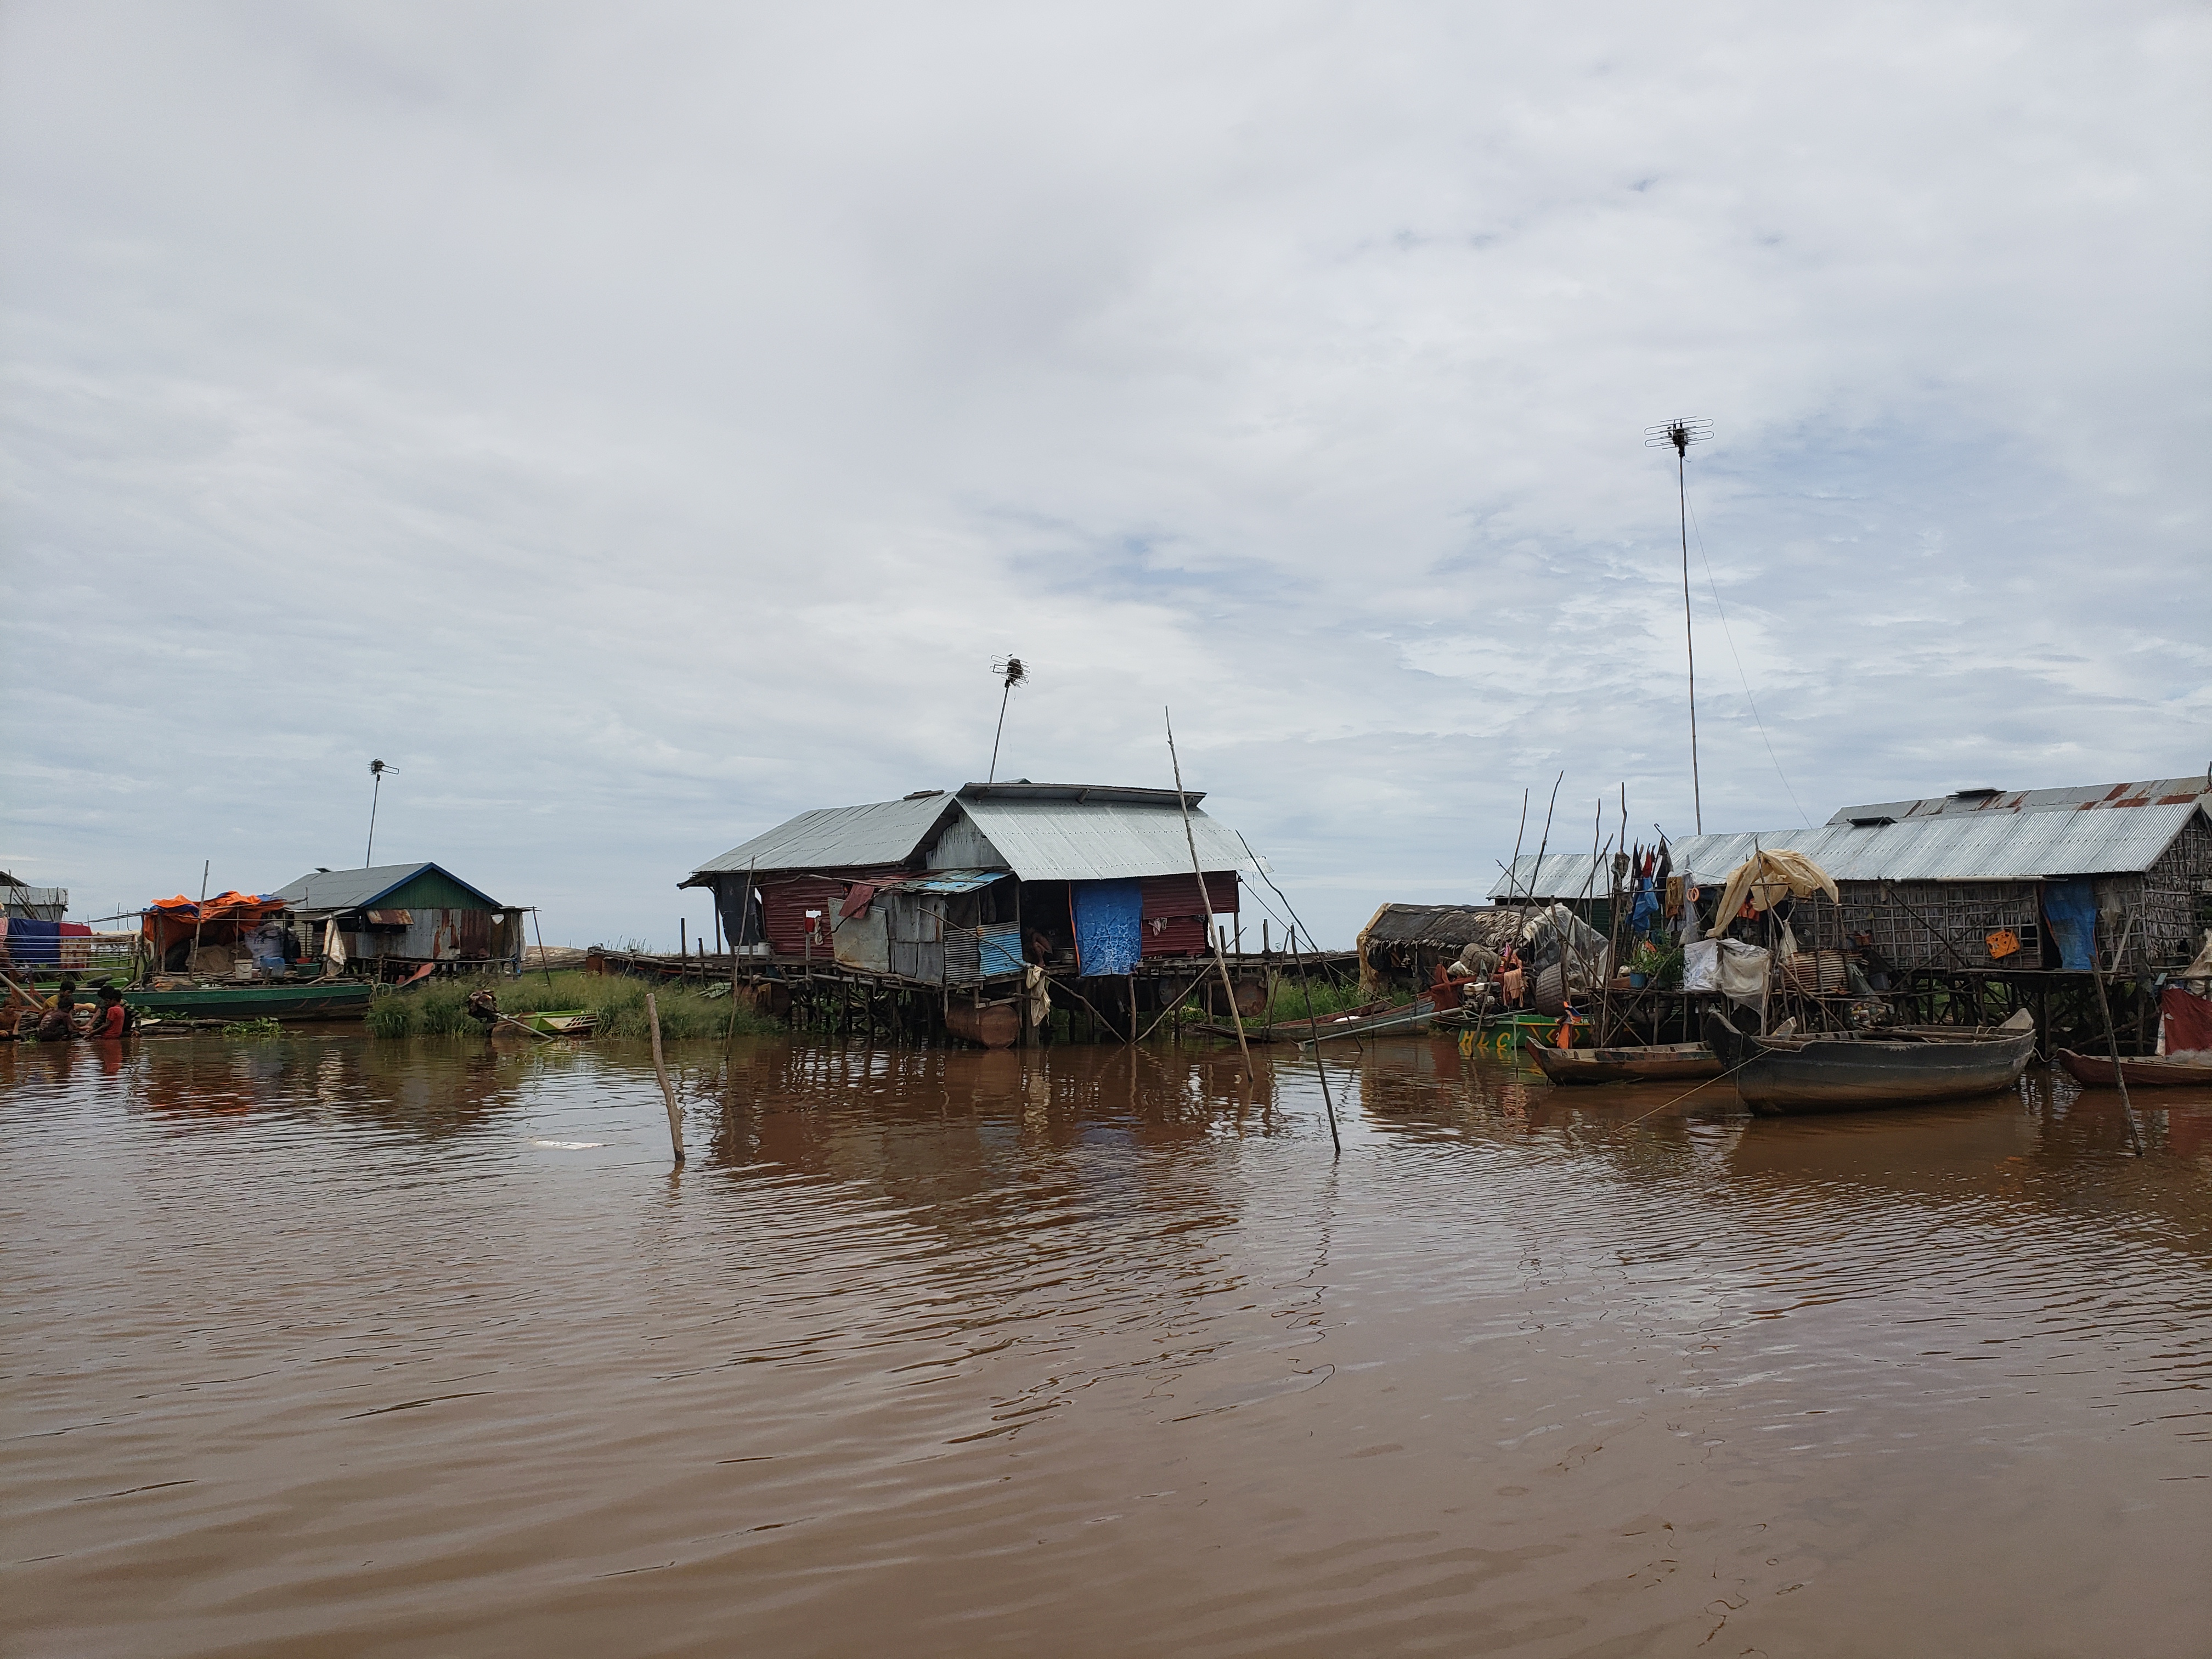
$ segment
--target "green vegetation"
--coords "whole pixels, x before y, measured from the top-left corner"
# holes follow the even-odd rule
[[[225,1024],[221,1030],[221,1035],[226,1039],[252,1041],[266,1040],[282,1036],[284,1030],[281,1022],[272,1018],[263,1018]]]
[[[547,975],[534,971],[520,980],[464,978],[438,979],[411,989],[383,993],[372,1000],[364,1021],[371,1036],[387,1037],[480,1032],[483,1027],[467,1015],[465,1004],[471,992],[488,986],[496,992],[501,1012],[586,1010],[599,1014],[599,1036],[641,1039],[649,1035],[644,1000],[649,989],[655,994],[663,1036],[669,1040],[724,1036],[733,1008],[726,984],[701,988],[674,983],[655,986],[629,976],[568,971]],[[737,1029],[740,1033],[769,1034],[787,1029],[741,1000],[736,1005]]]
[[[1372,998],[1362,994],[1356,979],[1334,981],[1310,970],[1305,985],[1293,970],[1279,975],[1273,997],[1259,1023],[1279,1024],[1308,1018],[1307,985],[1310,987],[1312,1017],[1324,1019],[1371,1001],[1384,1001],[1393,1007],[1412,1003],[1415,994],[1410,988],[1393,988]]]

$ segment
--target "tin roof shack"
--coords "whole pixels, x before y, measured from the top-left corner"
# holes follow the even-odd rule
[[[27,885],[7,872],[0,872],[0,903],[5,903],[2,913],[9,920],[34,920],[58,923],[65,917],[69,902],[68,890]]]
[[[1806,854],[1838,882],[1840,896],[1832,921],[1850,936],[1871,935],[1875,953],[1894,967],[2087,970],[2093,937],[2104,968],[2137,974],[2187,963],[2212,884],[2212,817],[2194,797],[2118,811],[2037,810],[1911,815],[1882,823],[1831,823],[1813,829],[1694,836],[1672,844],[1675,872],[1702,890],[1716,889],[1756,850],[1790,850]],[[1515,883],[1507,875],[1492,891],[1502,903]],[[1557,879],[1579,879],[1565,869]]]
[[[1190,792],[1189,839],[1175,790],[1023,781],[968,784],[954,793],[924,790],[896,800],[806,812],[696,868],[681,885],[712,889],[725,934],[772,973],[842,974],[902,987],[961,988],[1011,996],[1031,961],[1064,982],[1113,976],[1133,981],[1207,954],[1206,900],[1224,923],[1233,922],[1239,903],[1237,872],[1247,856],[1235,835],[1195,808],[1203,795]],[[1133,1018],[1146,1000],[1131,983],[1120,991],[1122,1014]],[[1192,871],[1191,841],[1206,872],[1205,897]],[[1085,990],[1073,999],[1092,1012],[1104,994]]]
[[[284,904],[310,951],[357,973],[382,979],[433,963],[444,971],[520,971],[526,910],[501,904],[432,861],[347,870],[319,870],[303,876],[271,896]]]

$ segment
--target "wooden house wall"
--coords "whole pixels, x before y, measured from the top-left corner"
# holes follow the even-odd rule
[[[2212,899],[2212,825],[2202,814],[2192,816],[2158,860],[2142,874],[2096,879],[2097,933],[2101,960],[2118,945],[2131,916],[2136,920],[2120,969],[2138,972],[2187,963],[2201,941],[2200,928],[2211,924],[2201,920]]]
[[[1871,934],[1875,953],[1895,967],[2039,968],[2041,964],[2040,884],[2034,881],[1960,883],[1840,882],[1837,915],[1846,935]],[[2001,930],[2010,931],[2024,943],[2019,957],[2002,963],[1989,955],[1988,935]],[[1800,921],[1812,920],[1818,945],[1835,944],[1824,901],[1802,907]]]

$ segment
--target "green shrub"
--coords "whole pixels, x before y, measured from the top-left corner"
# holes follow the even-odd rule
[[[728,1030],[734,1007],[724,983],[713,996],[696,984],[667,983],[657,986],[634,977],[569,970],[550,975],[534,971],[519,980],[466,977],[434,979],[419,987],[382,993],[373,1000],[364,1022],[372,1036],[388,1037],[475,1032],[483,1028],[465,1012],[469,994],[488,986],[495,991],[501,1013],[582,1010],[599,1015],[598,1036],[616,1038],[645,1038],[650,1034],[644,1001],[649,991],[655,995],[663,1037],[668,1041],[722,1036]],[[738,1032],[758,1035],[783,1031],[783,1024],[739,1000],[734,1006]]]
[[[1296,970],[1285,971],[1278,977],[1273,996],[1263,1015],[1263,1022],[1273,1025],[1307,1019],[1309,987],[1313,1018],[1327,1018],[1372,1000],[1383,1000],[1393,1006],[1412,1003],[1415,994],[1410,989],[1395,987],[1378,997],[1364,997],[1356,979],[1333,981],[1310,969],[1303,984]]]

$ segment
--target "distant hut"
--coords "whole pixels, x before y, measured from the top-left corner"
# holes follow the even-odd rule
[[[1470,945],[1498,951],[1518,939],[1522,915],[1515,907],[1428,905],[1394,902],[1382,905],[1357,937],[1363,991],[1372,995],[1393,986],[1425,987],[1434,980],[1436,968],[1457,961]]]
[[[283,904],[307,954],[343,957],[349,968],[384,978],[433,963],[453,971],[520,971],[526,911],[501,903],[432,861],[343,870],[317,870],[269,896]]]

